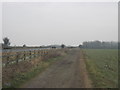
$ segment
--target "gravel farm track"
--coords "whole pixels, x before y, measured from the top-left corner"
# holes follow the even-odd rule
[[[21,88],[90,88],[92,87],[90,79],[88,77],[87,70],[86,72],[86,67],[84,61],[83,54],[82,56],[82,51],[79,49],[69,49],[69,52],[64,57],[62,60],[58,60],[54,63],[48,68],[43,72],[38,75],[27,82],[20,87]]]

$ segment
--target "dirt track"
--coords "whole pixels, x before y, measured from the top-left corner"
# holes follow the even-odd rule
[[[59,60],[52,65],[42,73],[36,77],[32,79],[23,85],[22,88],[79,88],[92,87],[88,84],[89,82],[89,80],[85,79],[83,79],[87,77],[86,73],[87,75],[85,68],[79,69],[81,68],[80,64],[84,65],[84,63],[82,59],[80,59],[81,55],[80,54],[80,50],[78,49],[71,49],[73,50],[69,50],[68,54],[61,60]],[[85,85],[86,84],[88,85]]]

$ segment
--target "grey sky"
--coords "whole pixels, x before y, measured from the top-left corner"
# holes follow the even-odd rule
[[[3,3],[3,18],[3,26],[3,37],[7,36],[8,37],[9,37],[12,44],[13,45],[24,45],[22,44],[31,45],[42,45],[57,44],[61,44],[63,43],[67,45],[78,45],[84,41],[93,40],[115,41],[119,40],[118,39],[118,10],[117,3],[104,3],[106,2],[96,3],[92,2],[88,3],[78,2],[80,3],[74,2],[50,2],[45,3],[41,2],[35,3],[36,2],[27,3],[23,2],[11,3],[5,2],[7,3]]]

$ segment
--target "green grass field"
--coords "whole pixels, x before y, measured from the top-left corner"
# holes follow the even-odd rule
[[[103,88],[113,88],[118,87],[118,50],[116,49],[84,49],[83,51],[85,52],[85,56],[86,60],[85,59],[87,69],[90,77],[92,81],[92,83],[94,87]]]

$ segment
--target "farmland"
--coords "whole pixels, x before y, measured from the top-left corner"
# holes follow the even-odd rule
[[[85,59],[87,69],[90,77],[92,81],[93,87],[108,88],[113,88],[118,87],[118,50],[116,49],[83,49],[83,51]]]
[[[32,87],[41,88],[43,87],[48,88],[60,88],[62,87],[67,88],[71,87],[78,88],[92,88],[90,87],[97,88],[114,88],[118,87],[118,50],[116,49],[90,49],[70,48],[65,48],[63,49],[36,50],[30,51],[31,50],[26,51],[3,53],[2,63],[3,63],[2,69],[3,69],[2,73],[3,77],[2,76],[3,81],[2,83],[5,88],[17,87],[26,88],[34,88]]]
[[[83,55],[80,49],[78,48],[73,48],[71,49],[66,48],[62,49],[52,49],[49,51],[48,49],[48,53],[37,53],[38,52],[37,50],[35,54],[34,52],[31,54],[27,54],[23,52],[22,52],[16,55],[19,55],[22,57],[17,59],[19,61],[14,63],[9,63],[3,67],[2,75],[3,75],[2,79],[3,81],[2,83],[4,88],[87,88],[93,87],[91,85],[91,83],[89,83],[89,79],[84,66],[84,61],[82,58]],[[9,57],[9,61],[14,60],[12,61],[16,61],[17,60],[13,58],[10,58],[11,56]],[[33,56],[35,57],[29,58],[24,58],[27,57],[31,55]],[[38,56],[34,56],[35,55],[37,55]],[[40,54],[38,55],[36,54]],[[24,55],[22,56],[20,55]],[[23,61],[22,59],[23,57]]]

